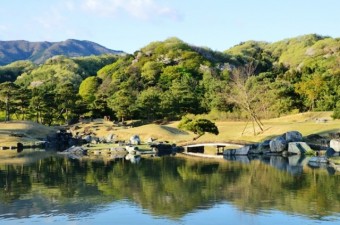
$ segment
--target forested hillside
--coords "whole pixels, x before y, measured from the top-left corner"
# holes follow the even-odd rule
[[[339,117],[340,105],[340,39],[313,35],[306,35],[273,43],[251,41],[242,43],[224,52],[219,52],[191,45],[177,38],[170,38],[164,41],[153,42],[132,54],[116,56],[99,56],[72,58],[59,56],[48,60],[43,64],[38,65],[23,61],[0,67],[0,73],[2,110],[14,118],[23,119],[30,119],[49,124],[64,122],[80,116],[99,117],[108,115],[119,120],[133,119],[156,120],[169,120],[178,119],[187,114],[202,114],[212,112],[224,112],[227,117],[240,119],[249,118],[268,118],[295,112],[333,110]]]

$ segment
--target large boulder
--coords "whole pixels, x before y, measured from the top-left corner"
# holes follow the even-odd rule
[[[329,157],[333,157],[336,153],[334,149],[332,148],[328,148],[325,153],[326,156]]]
[[[285,138],[286,141],[289,142],[301,142],[302,140],[302,134],[300,132],[296,131],[290,131],[288,132],[287,132],[284,134]]]
[[[277,137],[271,140],[269,143],[270,148],[271,152],[281,152],[287,149],[287,142],[285,138],[283,137],[285,136],[281,136]]]
[[[330,142],[330,148],[331,148],[336,152],[340,152],[340,139],[332,139]]]
[[[130,144],[137,145],[139,145],[141,142],[141,140],[139,136],[138,135],[134,135],[130,137]]]
[[[288,147],[288,152],[291,154],[298,154],[296,155],[304,154],[308,152],[312,151],[312,150],[308,144],[304,142],[289,142]]]
[[[253,146],[253,147],[250,151],[249,153],[252,154],[264,154],[268,152],[270,152],[270,140],[266,140],[260,143],[256,146]]]

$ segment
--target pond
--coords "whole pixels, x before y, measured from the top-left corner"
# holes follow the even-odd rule
[[[30,152],[14,158],[0,159],[0,224],[73,224],[167,224],[172,225],[197,224],[243,224],[248,225],[279,224],[340,224],[340,174],[328,168],[312,168],[304,164],[305,159],[290,159],[279,157],[271,157],[252,159],[209,159],[191,158],[178,155],[174,156],[143,158],[133,163],[125,159],[101,160],[85,160],[73,159],[50,152]],[[291,164],[294,160],[298,163]]]

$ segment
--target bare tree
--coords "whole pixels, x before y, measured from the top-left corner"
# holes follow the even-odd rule
[[[259,90],[258,88],[254,87],[254,83],[251,81],[255,71],[257,67],[253,63],[249,63],[242,67],[233,70],[232,74],[231,85],[231,90],[229,96],[229,100],[243,110],[247,112],[247,113],[251,119],[253,126],[254,135],[256,135],[255,124],[257,125],[259,129],[263,132],[263,125],[259,118],[257,111],[258,105],[260,102],[260,96],[263,90]],[[244,130],[242,133],[243,134]]]

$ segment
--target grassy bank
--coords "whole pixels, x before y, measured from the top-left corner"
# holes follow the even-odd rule
[[[205,134],[194,142],[258,142],[281,134],[288,131],[295,130],[299,131],[305,136],[312,134],[328,135],[328,133],[333,133],[340,132],[340,120],[333,120],[330,116],[332,112],[315,112],[313,113],[305,113],[293,115],[262,121],[264,125],[264,131],[260,132],[256,128],[257,135],[254,137],[252,124],[242,121],[217,121],[216,124],[220,132],[219,135]],[[164,125],[149,124],[136,127],[123,127],[114,125],[112,122],[99,119],[88,123],[79,123],[70,127],[71,131],[80,133],[86,130],[92,132],[98,137],[105,137],[111,133],[115,135],[117,140],[127,140],[133,135],[137,134],[144,141],[151,137],[160,141],[168,141],[172,143],[181,144],[191,142],[195,134],[177,129],[178,122],[174,122]],[[13,121],[6,123],[0,123],[0,141],[1,145],[17,142],[32,142],[40,140],[49,134],[54,132],[58,129],[53,127],[48,127],[28,121]]]

